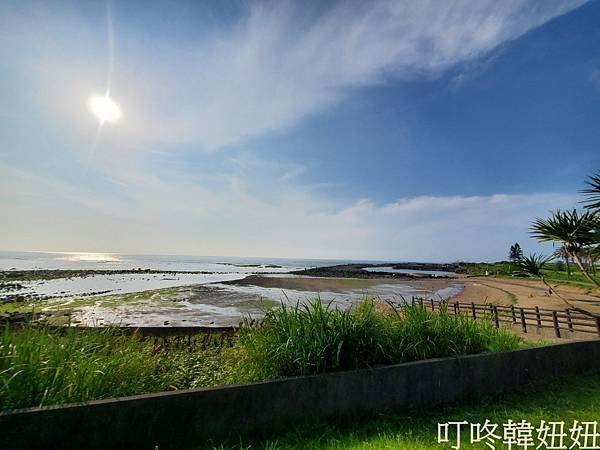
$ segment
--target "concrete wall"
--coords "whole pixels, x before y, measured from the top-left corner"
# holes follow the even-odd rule
[[[158,444],[161,450],[168,448],[183,448],[200,445],[207,439],[215,439],[282,426],[297,420],[321,418],[358,413],[373,413],[434,406],[459,400],[507,391],[520,385],[600,368],[600,341],[587,341],[500,353],[438,359],[370,369],[219,388],[171,392],[100,401],[59,407],[34,408],[0,415],[0,449],[48,448],[151,449]]]

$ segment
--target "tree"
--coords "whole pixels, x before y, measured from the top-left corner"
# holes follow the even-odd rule
[[[549,284],[545,278],[543,270],[545,269],[546,263],[553,257],[547,258],[540,254],[533,253],[525,257],[518,261],[518,264],[521,270],[531,276],[539,278],[548,289],[550,294],[554,294],[566,304],[571,309],[592,317],[600,318],[600,314],[597,314],[575,306],[567,299],[560,294]]]
[[[590,246],[582,250],[581,254],[582,258],[586,265],[594,276],[596,275],[596,268],[600,256],[599,247]]]
[[[583,202],[586,208],[597,218],[595,228],[592,233],[594,244],[586,250],[585,255],[587,257],[589,266],[593,274],[596,275],[596,267],[600,258],[600,170],[594,175],[589,176],[586,183],[589,187],[581,191],[587,199]]]
[[[517,243],[516,243],[510,247],[509,258],[509,260],[513,262],[518,261],[523,258],[523,252],[519,244]]]
[[[557,251],[556,249],[555,255],[560,258],[564,259],[567,273],[567,277],[570,278],[571,274],[570,262],[571,258],[569,254],[564,246],[561,246]]]
[[[536,218],[531,225],[531,234],[541,242],[557,242],[562,245],[552,256],[561,257],[566,261],[568,274],[570,274],[569,261],[574,261],[584,276],[599,288],[600,284],[588,271],[589,269],[595,277],[597,263],[600,256],[600,171],[594,175],[590,176],[586,182],[589,187],[581,191],[586,197],[584,204],[586,211],[580,214],[575,208],[571,211],[556,210],[548,219]],[[593,317],[600,318],[600,314],[587,311],[581,308],[574,307],[571,303],[550,286],[545,279],[543,270],[548,260],[540,255],[533,254],[520,260],[519,264],[522,270],[532,276],[539,278],[545,286],[571,308]]]
[[[558,210],[546,219],[536,218],[531,226],[531,232],[533,236],[541,242],[559,242],[563,245],[564,250],[575,262],[585,277],[596,286],[600,287],[600,283],[590,275],[588,271],[584,266],[582,255],[583,250],[589,246],[596,246],[598,237],[599,220],[595,213],[588,211],[580,214],[575,208],[571,211],[564,211]]]
[[[596,213],[600,213],[600,171],[593,175],[589,176],[586,183],[589,187],[580,191],[588,198],[584,203],[586,208]]]

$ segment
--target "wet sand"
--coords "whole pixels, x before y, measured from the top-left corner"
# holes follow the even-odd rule
[[[0,310],[11,311],[26,311],[33,307],[56,320],[66,320],[76,325],[94,325],[185,326],[189,325],[212,326],[227,326],[236,324],[247,315],[257,317],[262,316],[264,306],[271,304],[311,301],[317,298],[341,308],[350,307],[368,295],[388,301],[395,301],[403,298],[439,296],[445,298],[458,292],[462,287],[455,279],[417,278],[411,279],[369,276],[368,278],[310,277],[291,274],[265,274],[248,276],[238,273],[216,274],[127,274],[102,275],[23,282],[28,286],[20,286],[21,301],[0,303]]]
[[[441,289],[448,288],[456,284],[458,279],[449,279],[445,278],[435,279],[431,278],[423,279],[366,278],[352,278],[316,277],[294,276],[268,276],[252,275],[240,280],[230,281],[222,284],[245,286],[256,286],[268,288],[287,289],[300,291],[321,292],[335,292],[344,293],[350,290],[363,290],[368,291],[376,286],[387,285],[399,285],[408,286],[427,293],[432,294]]]
[[[285,300],[294,301],[319,297],[328,301],[334,300],[344,307],[361,300],[365,294],[390,299],[401,297],[449,297],[462,302],[489,303],[551,309],[565,309],[566,305],[554,294],[549,294],[548,289],[538,280],[513,278],[471,277],[462,276],[450,278],[391,276],[384,274],[366,272],[359,277],[344,276],[348,270],[344,265],[337,273],[341,276],[306,276],[287,273],[246,275],[238,273],[218,274],[189,273],[173,275],[165,273],[139,273],[91,275],[70,279],[23,282],[35,288],[36,294],[59,298],[47,300],[24,298],[22,303],[9,304],[15,308],[33,305],[42,310],[78,310],[81,321],[100,320],[106,323],[114,321],[168,325],[190,323],[208,325],[224,322],[228,324],[236,322],[245,314],[261,314],[261,300],[268,299],[277,302]],[[573,305],[600,313],[600,291],[594,293],[576,287],[552,284],[557,292],[573,301]],[[13,290],[7,289],[5,295],[14,295]],[[99,293],[93,289],[103,289]]]
[[[255,286],[288,290],[319,292],[323,291],[344,293],[350,290],[376,290],[377,286],[388,285],[398,285],[409,286],[430,295],[440,290],[460,283],[463,287],[462,292],[454,295],[450,298],[463,302],[490,303],[501,305],[519,305],[525,307],[536,307],[561,310],[566,308],[565,303],[554,294],[550,294],[547,287],[540,281],[531,279],[483,277],[470,277],[462,276],[450,279],[401,279],[379,278],[350,278],[287,276],[283,275],[273,276],[252,275],[244,279],[231,281],[223,284],[243,286]],[[552,287],[561,295],[570,300],[576,306],[596,312],[600,312],[600,291],[590,292],[590,290],[561,284],[551,283]]]

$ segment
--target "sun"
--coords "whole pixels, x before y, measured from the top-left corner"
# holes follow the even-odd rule
[[[119,105],[107,95],[92,95],[88,101],[88,105],[92,113],[99,119],[101,123],[108,122],[117,122],[121,117],[122,113]]]

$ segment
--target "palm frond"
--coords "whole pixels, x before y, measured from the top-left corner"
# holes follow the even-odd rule
[[[539,218],[535,219],[530,228],[530,232],[539,242],[547,242],[552,241],[561,242],[569,253],[578,252],[583,246],[594,244],[599,222],[598,216],[589,211],[580,214],[575,208],[571,211],[564,211],[558,210],[552,213],[550,217],[545,219]]]
[[[600,171],[594,175],[589,176],[585,183],[590,187],[579,191],[585,195],[586,195],[587,199],[583,202],[586,208],[593,211],[600,212]]]
[[[525,256],[520,260],[518,262],[518,267],[524,272],[529,275],[537,277],[542,278],[543,276],[542,270],[545,268],[546,264],[551,257],[546,257],[542,254],[532,253],[532,254]]]

